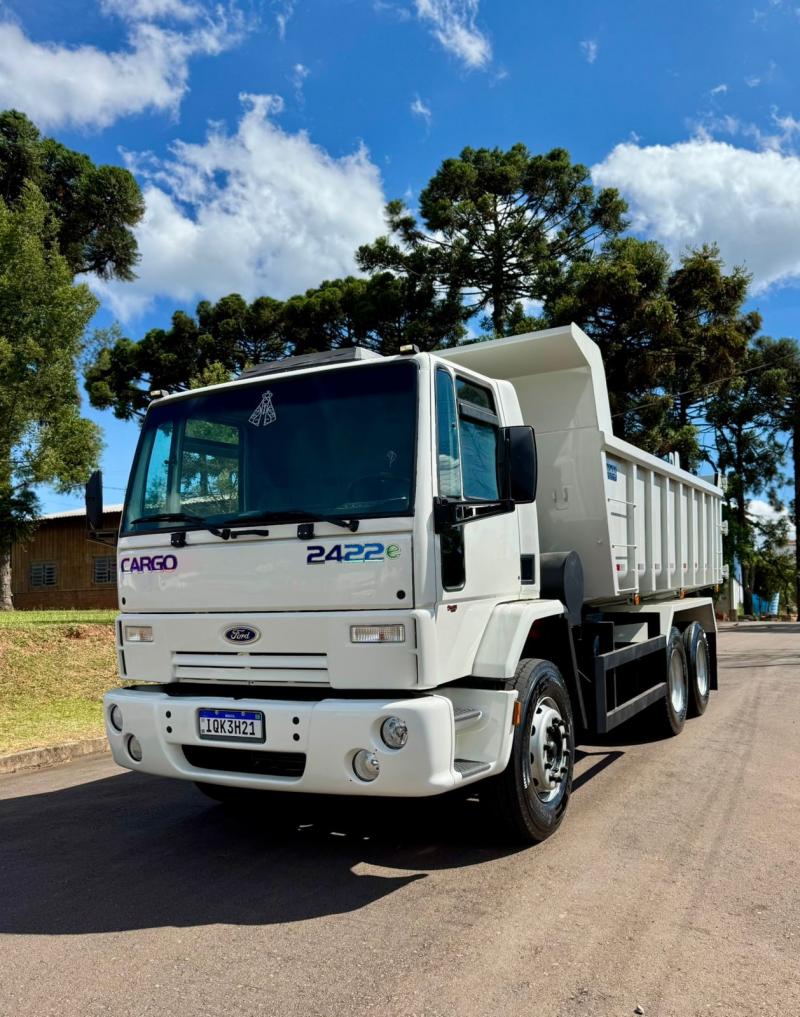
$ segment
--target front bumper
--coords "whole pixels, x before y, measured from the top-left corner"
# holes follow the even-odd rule
[[[454,707],[458,695],[429,695],[396,699],[385,698],[355,699],[331,698],[314,701],[269,700],[258,698],[237,699],[221,696],[171,696],[156,687],[114,690],[105,696],[106,729],[113,756],[120,766],[152,774],[237,787],[315,793],[376,796],[418,797],[438,794],[471,780],[456,767],[457,741]],[[483,722],[469,734],[471,753],[489,764],[476,776],[485,777],[507,765],[514,694],[494,692],[485,709]],[[232,743],[199,738],[197,712],[202,707],[263,711],[267,737],[264,744]],[[390,715],[402,716],[408,727],[408,743],[400,750],[387,749],[380,736],[381,723]],[[352,759],[361,748],[375,751],[381,764],[378,778],[368,784],[355,776]],[[110,725],[109,710],[116,703],[124,715],[121,733]],[[140,763],[131,758],[127,747],[130,736],[135,735],[143,749]],[[269,769],[274,759],[277,771],[290,758],[292,776],[249,771]]]

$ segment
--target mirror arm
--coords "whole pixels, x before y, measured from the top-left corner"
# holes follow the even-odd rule
[[[504,499],[486,502],[479,502],[463,501],[441,497],[435,497],[434,502],[434,532],[439,533],[448,528],[463,525],[469,522],[495,515],[503,514],[515,511],[515,503],[510,499]]]

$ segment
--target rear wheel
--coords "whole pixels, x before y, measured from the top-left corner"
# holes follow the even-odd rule
[[[521,709],[521,722],[515,729],[511,756],[506,770],[480,784],[480,798],[493,823],[513,838],[535,843],[544,840],[558,828],[566,811],[571,790],[574,755],[574,731],[569,696],[562,675],[550,661],[523,658],[509,687],[517,690]]]
[[[693,622],[684,630],[683,639],[687,662],[689,694],[689,716],[698,716],[704,713],[708,704],[710,692],[710,650],[704,630],[699,622]]]
[[[667,641],[665,662],[667,690],[666,698],[655,705],[654,710],[660,732],[667,736],[677,735],[682,731],[686,719],[688,704],[688,679],[686,655],[682,636],[679,630],[673,626]]]

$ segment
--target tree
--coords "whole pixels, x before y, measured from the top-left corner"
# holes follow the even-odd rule
[[[709,245],[687,253],[673,271],[666,251],[656,242],[627,237],[608,240],[597,257],[573,263],[552,288],[544,304],[544,321],[551,326],[578,320],[599,346],[603,356],[616,434],[659,456],[675,450],[690,469],[698,465],[702,457],[697,438],[697,423],[702,419],[704,403],[718,381],[734,373],[761,321],[757,312],[743,312],[749,278],[739,267],[727,274],[716,246]]]
[[[263,296],[249,304],[238,294],[231,294],[214,303],[203,301],[199,303],[194,317],[181,310],[173,314],[170,329],[152,328],[138,343],[124,336],[117,327],[95,333],[92,354],[84,368],[85,386],[92,406],[102,409],[111,409],[119,419],[128,419],[143,415],[150,401],[152,390],[178,391],[225,380],[252,364],[281,357],[288,351],[283,335],[283,303]]]
[[[726,545],[732,574],[735,560],[741,564],[745,613],[751,614],[760,543],[756,522],[748,512],[750,493],[767,491],[778,481],[786,447],[780,440],[780,432],[784,425],[782,411],[792,384],[788,368],[797,349],[793,340],[774,340],[763,335],[754,340],[733,376],[717,387],[707,402],[705,415],[713,436],[713,447],[707,450],[707,458],[717,470],[727,476],[726,505],[729,533]]]
[[[230,294],[213,304],[205,300],[198,305],[194,318],[182,311],[174,312],[170,329],[151,329],[138,343],[126,337],[116,328],[98,331],[84,371],[86,389],[93,407],[111,410],[122,420],[143,415],[153,390],[178,391],[227,379],[251,365],[287,356],[359,344],[386,354],[396,353],[403,343],[415,343],[424,350],[455,344],[463,333],[463,309],[457,297],[438,297],[430,280],[409,279],[382,271],[367,279],[352,277],[327,281],[284,302],[263,296],[248,304],[239,294]]]
[[[74,370],[86,327],[98,304],[85,285],[75,285],[69,262],[57,251],[53,224],[45,201],[32,183],[25,183],[12,208],[0,198],[0,609],[11,609],[10,558],[13,541],[25,537],[31,530],[37,507],[32,485],[49,482],[65,492],[82,482],[97,460],[101,445],[98,427],[80,416],[80,399]]]
[[[295,354],[352,345],[362,345],[387,355],[395,354],[403,344],[416,344],[422,351],[455,345],[463,335],[464,309],[457,291],[438,293],[434,278],[425,272],[397,275],[388,271],[378,271],[366,279],[353,277],[324,282],[319,286],[289,299],[283,308],[284,337]]]
[[[92,273],[104,278],[133,279],[138,256],[136,241],[132,228],[143,218],[144,202],[138,184],[130,172],[120,167],[109,165],[95,166],[87,155],[69,149],[51,138],[43,138],[36,127],[24,114],[14,110],[0,112],[0,198],[12,208],[22,200],[26,183],[31,182],[38,187],[56,224],[57,243],[73,274]]]
[[[796,573],[794,560],[788,549],[788,521],[784,516],[775,520],[762,519],[755,524],[758,535],[758,541],[756,551],[753,557],[753,584],[755,593],[769,602],[777,593],[786,611],[793,601],[796,607]]]
[[[784,354],[781,367],[785,373],[785,383],[782,388],[782,397],[776,407],[778,422],[781,431],[788,435],[788,446],[791,452],[793,496],[790,506],[790,513],[795,529],[795,557],[794,564],[795,586],[795,604],[800,612],[800,541],[798,541],[800,513],[800,346],[796,339],[780,339],[781,348]]]
[[[388,235],[358,249],[357,262],[365,272],[388,271],[408,279],[431,279],[442,296],[464,298],[467,318],[482,311],[496,336],[506,334],[518,303],[542,298],[569,264],[589,259],[594,244],[623,230],[626,205],[615,189],[594,190],[586,166],[571,163],[567,151],[559,149],[534,157],[521,142],[507,150],[465,148],[458,158],[446,159],[421,194],[419,205],[421,224],[399,199],[387,204]]]

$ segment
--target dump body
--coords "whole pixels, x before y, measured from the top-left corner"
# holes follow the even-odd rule
[[[575,550],[580,554],[584,568],[586,601],[600,603],[634,597],[662,597],[710,587],[722,581],[721,489],[614,436],[604,371],[598,347],[574,325],[470,346],[444,353],[444,358],[485,375],[510,381],[516,390],[523,418],[536,432],[539,475],[537,509],[541,552]]]

